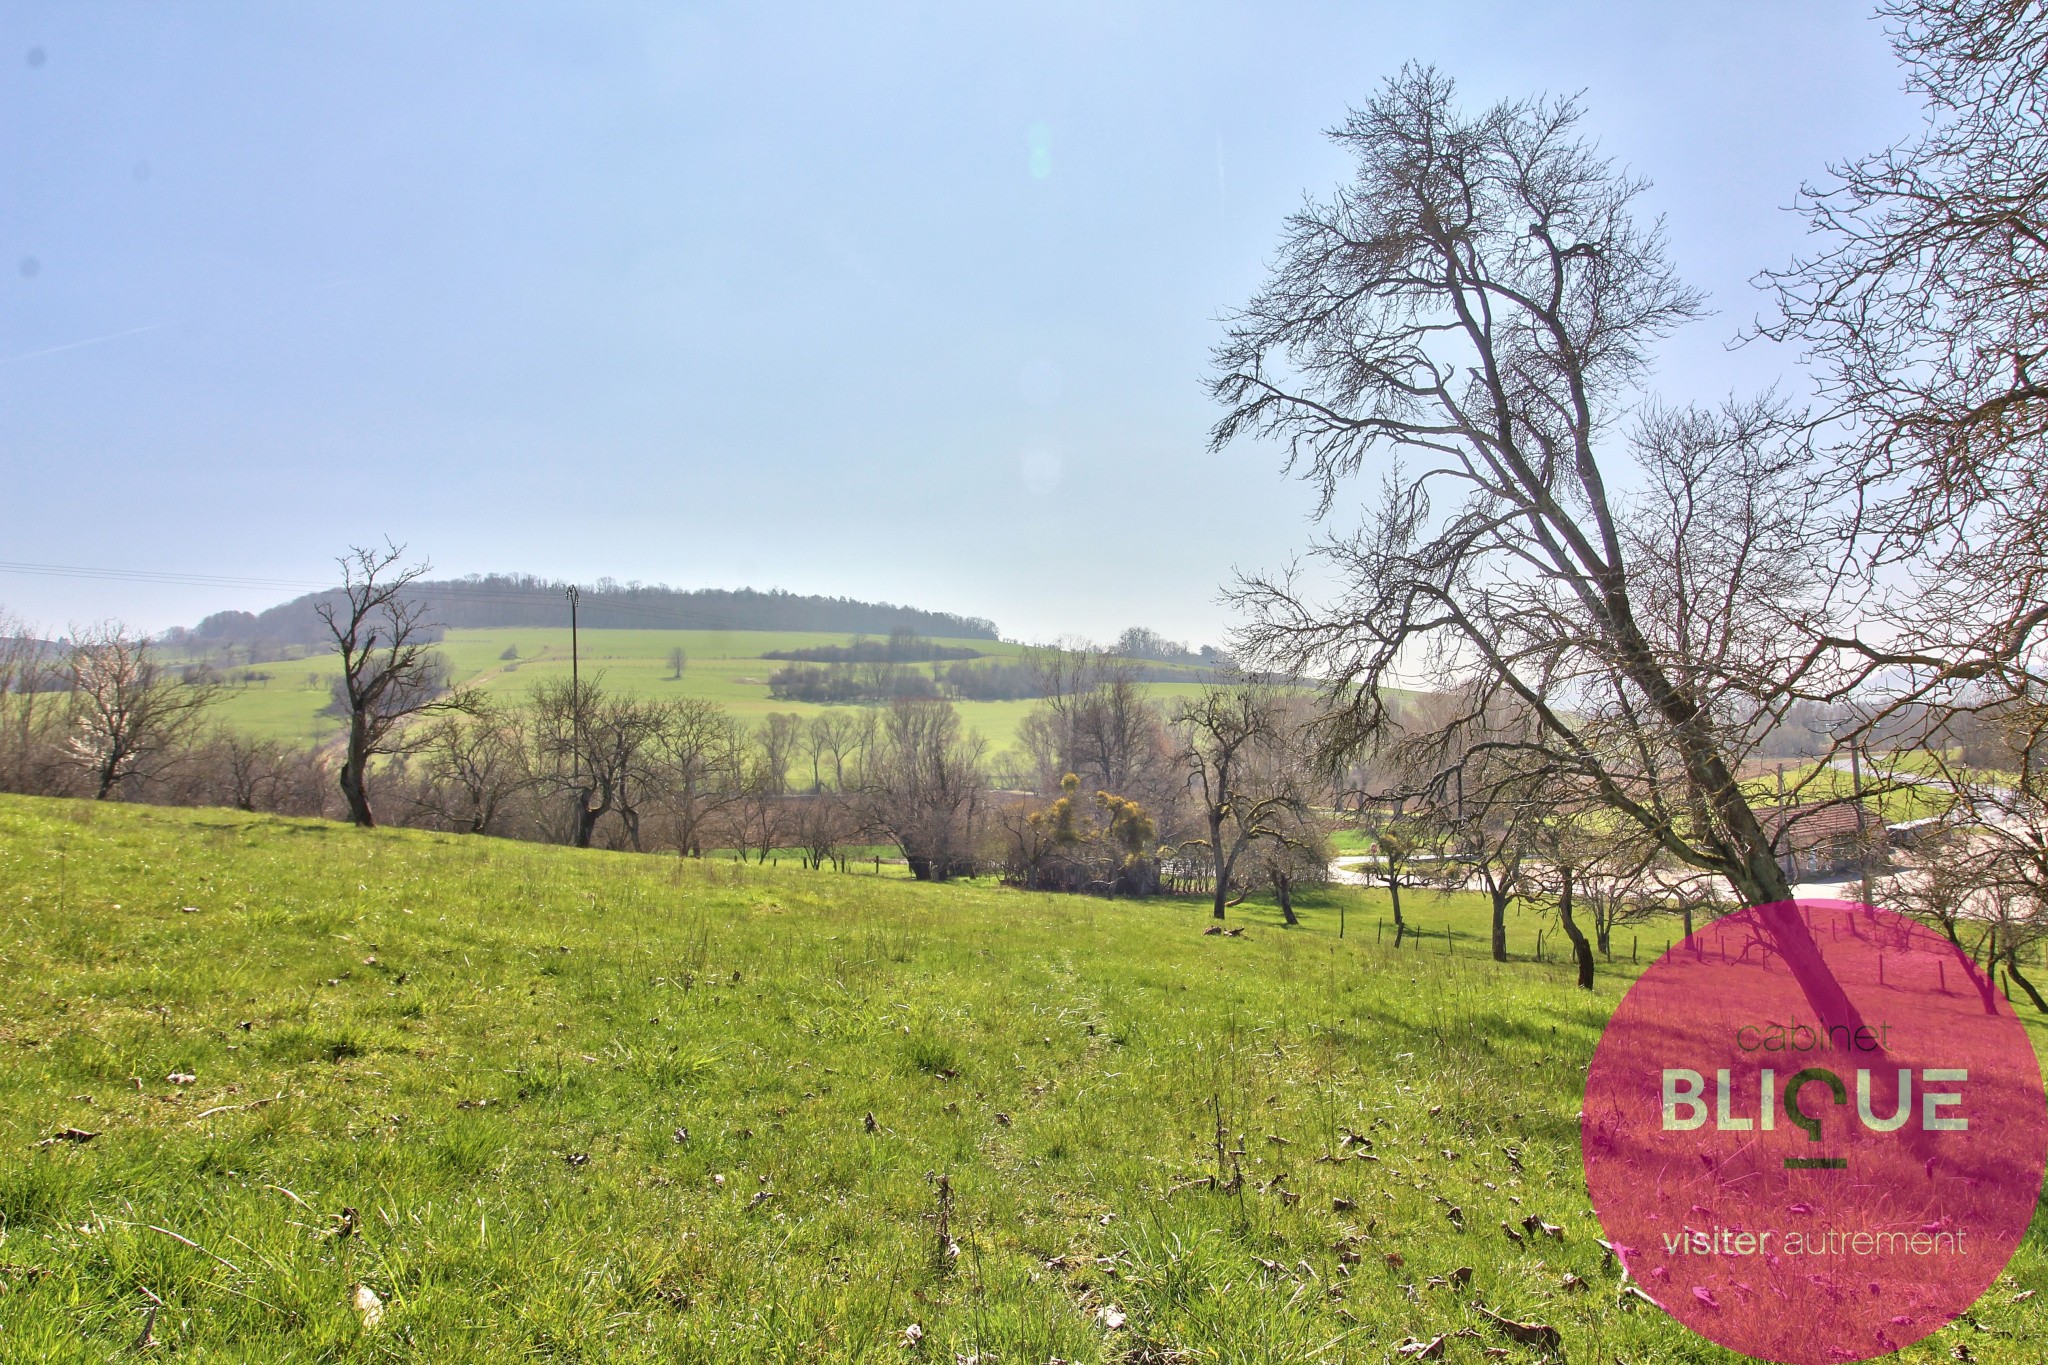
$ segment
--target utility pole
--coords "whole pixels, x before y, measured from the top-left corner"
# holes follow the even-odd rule
[[[1852,793],[1855,804],[1858,855],[1861,874],[1861,899],[1865,905],[1872,904],[1872,881],[1870,866],[1872,851],[1866,827],[1866,813],[1863,800],[1863,788],[1860,767],[1860,745],[1852,741],[1849,747],[1852,779]]]
[[[579,836],[587,806],[588,796],[581,786],[580,766],[581,722],[582,697],[580,691],[580,660],[578,626],[579,587],[572,584],[564,589],[570,608],[572,643],[572,789],[575,793],[577,830]]]

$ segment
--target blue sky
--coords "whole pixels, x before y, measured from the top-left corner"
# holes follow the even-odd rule
[[[1710,399],[1795,375],[1791,356],[1725,344],[1762,303],[1747,281],[1794,250],[1802,228],[1783,208],[1824,164],[1904,136],[1917,121],[1879,27],[1858,4],[976,4],[914,5],[10,3],[0,24],[0,560],[319,583],[347,544],[392,535],[452,574],[488,570],[837,593],[991,616],[1011,636],[1108,635],[1137,622],[1192,640],[1219,640],[1229,620],[1215,597],[1232,570],[1276,566],[1305,541],[1310,498],[1256,445],[1209,455],[1203,378],[1219,315],[1250,295],[1289,208],[1341,179],[1345,163],[1320,134],[1408,58],[1438,63],[1471,101],[1581,89],[1602,148],[1654,184],[1680,266],[1720,312],[1668,346],[1657,382],[1670,397]],[[0,604],[46,628],[113,615],[152,629],[285,597],[285,591],[0,574]]]

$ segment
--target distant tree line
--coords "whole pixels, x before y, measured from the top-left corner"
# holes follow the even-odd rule
[[[685,589],[601,579],[581,591],[579,623],[589,629],[742,630],[806,631],[887,636],[898,629],[924,636],[995,640],[997,628],[988,619],[845,598],[748,589]],[[474,575],[459,579],[416,581],[411,587],[427,618],[443,628],[548,627],[567,625],[563,583],[527,575]],[[196,651],[239,649],[249,663],[292,656],[293,647],[325,646],[329,639],[320,611],[335,601],[335,589],[305,595],[258,613],[227,611],[208,616],[194,628],[167,633],[165,644]]]
[[[939,688],[931,674],[893,663],[876,661],[859,663],[792,664],[771,673],[767,681],[772,699],[822,704],[883,702],[902,697],[938,697]]]
[[[941,645],[907,627],[898,627],[879,640],[858,636],[846,645],[823,645],[787,650],[765,651],[761,657],[769,660],[823,663],[903,663],[977,659],[983,657],[983,652],[971,647]]]

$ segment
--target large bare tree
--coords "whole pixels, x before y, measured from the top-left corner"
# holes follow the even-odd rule
[[[338,559],[343,581],[339,590],[316,603],[314,609],[331,634],[342,668],[334,690],[347,725],[338,780],[352,822],[366,828],[376,824],[368,793],[368,771],[379,756],[394,750],[407,723],[420,716],[464,708],[469,698],[447,688],[423,602],[410,589],[431,567],[425,562],[402,567],[405,548],[387,541],[383,548],[355,547]]]
[[[1892,566],[1870,612],[1881,624],[1851,644],[1898,696],[1942,702],[2024,678],[2037,688],[2044,677],[2043,631],[2048,628],[2048,256],[2048,8],[2037,0],[1889,0],[1880,6],[1911,87],[1924,100],[1925,124],[1917,137],[1838,165],[1801,196],[1814,246],[1786,270],[1765,275],[1781,309],[1764,334],[1797,343],[1813,363],[1835,482],[1854,497],[1843,523],[1865,568]]]
[[[1568,796],[1598,801],[1683,862],[1718,873],[1749,903],[1784,901],[1791,889],[1739,777],[1741,757],[1789,702],[1838,681],[1809,646],[1832,619],[1831,580],[1815,566],[1797,511],[1811,497],[1766,408],[1649,421],[1620,460],[1615,448],[1630,411],[1641,409],[1652,346],[1702,308],[1668,262],[1660,226],[1637,223],[1631,208],[1642,188],[1585,144],[1573,100],[1509,101],[1468,117],[1438,72],[1409,67],[1331,134],[1356,160],[1351,181],[1292,215],[1266,285],[1232,321],[1216,354],[1217,448],[1245,434],[1280,439],[1293,468],[1318,484],[1326,520],[1370,462],[1382,487],[1355,530],[1326,535],[1314,550],[1337,587],[1326,599],[1289,574],[1241,583],[1251,661],[1329,680],[1339,703],[1326,742],[1340,750],[1386,737],[1392,688],[1421,678],[1469,703],[1423,739],[1438,746],[1440,776],[1478,744],[1515,745]],[[1712,553],[1731,531],[1747,536],[1743,553],[1691,581],[1720,604],[1680,618],[1660,596],[1673,578],[1630,543],[1634,508],[1610,487],[1610,466],[1641,463],[1650,502],[1696,495],[1683,544],[1659,547],[1661,563]],[[1817,1012],[1835,1020],[1857,1017],[1795,915],[1776,915],[1773,932]],[[1733,485],[1685,477],[1709,452],[1748,471]],[[1535,723],[1534,737],[1485,733],[1504,700]]]

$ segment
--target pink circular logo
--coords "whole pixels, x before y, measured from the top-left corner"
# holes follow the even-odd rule
[[[2026,1033],[1995,986],[1948,940],[1893,912],[1843,901],[1803,900],[1750,908],[1703,927],[1650,967],[1627,993],[1598,1046],[1588,1077],[1581,1140],[1591,1200],[1609,1239],[1640,1290],[1695,1332],[1744,1355],[1796,1365],[1828,1365],[1885,1355],[1930,1334],[1966,1310],[2006,1266],[2034,1215],[2048,1142],[2048,1098]]]

